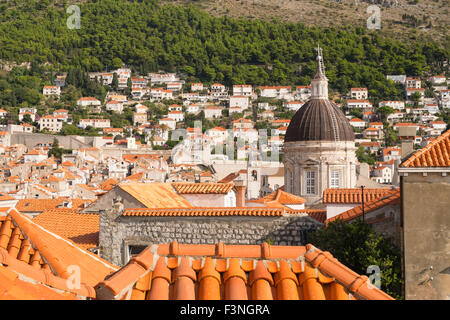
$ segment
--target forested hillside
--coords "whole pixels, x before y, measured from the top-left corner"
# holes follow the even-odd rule
[[[402,43],[361,27],[330,28],[308,27],[298,24],[253,19],[249,20],[213,17],[197,8],[167,5],[161,6],[155,0],[131,1],[104,0],[89,1],[81,6],[81,29],[67,29],[66,22],[69,15],[65,10],[71,3],[47,1],[8,1],[0,6],[0,59],[6,61],[48,63],[57,71],[73,67],[92,72],[120,67],[124,63],[132,67],[134,71],[142,74],[159,70],[184,72],[187,76],[206,82],[220,82],[227,84],[251,83],[255,85],[270,84],[306,84],[314,70],[315,47],[319,43],[323,47],[327,73],[333,89],[343,92],[354,86],[367,86],[373,90],[372,95],[386,97],[396,95],[396,89],[385,80],[385,74],[421,75],[428,72],[443,73],[443,61],[448,60],[449,52],[435,43]]]

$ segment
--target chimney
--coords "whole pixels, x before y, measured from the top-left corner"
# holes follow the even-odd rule
[[[246,195],[246,188],[244,180],[235,180],[234,182],[234,186],[237,192],[236,193],[236,207],[245,207]]]
[[[402,160],[406,159],[408,156],[414,152],[414,142],[416,134],[416,128],[414,127],[400,127],[398,130],[398,136],[401,142],[401,152],[402,152],[401,156]]]

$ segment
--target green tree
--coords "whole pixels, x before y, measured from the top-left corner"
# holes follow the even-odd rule
[[[322,250],[331,252],[333,256],[346,266],[359,274],[365,275],[369,266],[374,265],[378,266],[381,271],[381,289],[390,295],[397,299],[402,299],[401,289],[402,285],[401,264],[401,254],[400,249],[395,246],[390,238],[386,238],[382,235],[375,232],[372,226],[364,223],[361,218],[351,223],[346,223],[339,219],[339,220],[329,223],[327,227],[316,231],[310,234],[309,241]]]
[[[118,90],[118,77],[116,72],[113,73],[112,85],[111,85],[113,90],[117,92]]]

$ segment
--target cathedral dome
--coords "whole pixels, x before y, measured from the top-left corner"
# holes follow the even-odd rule
[[[300,141],[354,141],[354,134],[353,129],[348,120],[337,106],[328,99],[328,80],[325,74],[325,69],[322,56],[322,50],[318,46],[317,67],[316,73],[311,82],[311,97],[309,101],[298,110],[292,119],[286,133],[285,142]]]
[[[327,99],[311,99],[297,111],[292,119],[286,132],[285,142],[302,141],[354,141],[354,134],[353,129],[348,120],[340,109],[332,102]]]

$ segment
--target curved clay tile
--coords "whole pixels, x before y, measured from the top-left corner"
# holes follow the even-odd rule
[[[249,278],[249,284],[251,287],[251,300],[273,300],[272,286],[274,282],[272,276],[268,271],[260,259],[256,264],[255,269],[250,273]]]
[[[297,278],[291,269],[288,262],[284,260],[280,261],[279,271],[275,275],[275,285],[277,289],[277,296],[279,300],[298,300],[299,298],[297,287],[298,286],[298,282]]]
[[[318,270],[309,266],[309,265],[305,263],[305,268],[304,272],[300,274],[299,279],[300,277],[300,282],[303,288],[304,299],[309,300],[325,300],[325,294],[322,286],[318,280]]]
[[[246,273],[243,271],[240,265],[240,259],[235,258],[231,258],[229,261],[229,267],[224,274],[225,290],[225,300],[246,300],[248,299],[246,283],[247,283]]]
[[[178,267],[175,269],[174,274],[175,292],[174,292],[176,300],[195,300],[195,288],[194,284],[196,280],[196,272],[192,269],[191,264],[189,258],[183,257]]]
[[[159,258],[156,264],[155,268],[153,272],[153,277],[151,285],[151,289],[149,295],[149,300],[169,300],[169,285],[171,281],[171,272],[169,268],[165,264],[164,258]]]
[[[198,298],[201,300],[220,300],[221,296],[220,291],[220,285],[221,281],[220,277],[220,273],[215,269],[214,262],[211,257],[206,257],[204,267],[200,271],[198,277],[198,282],[200,283],[199,288]]]

